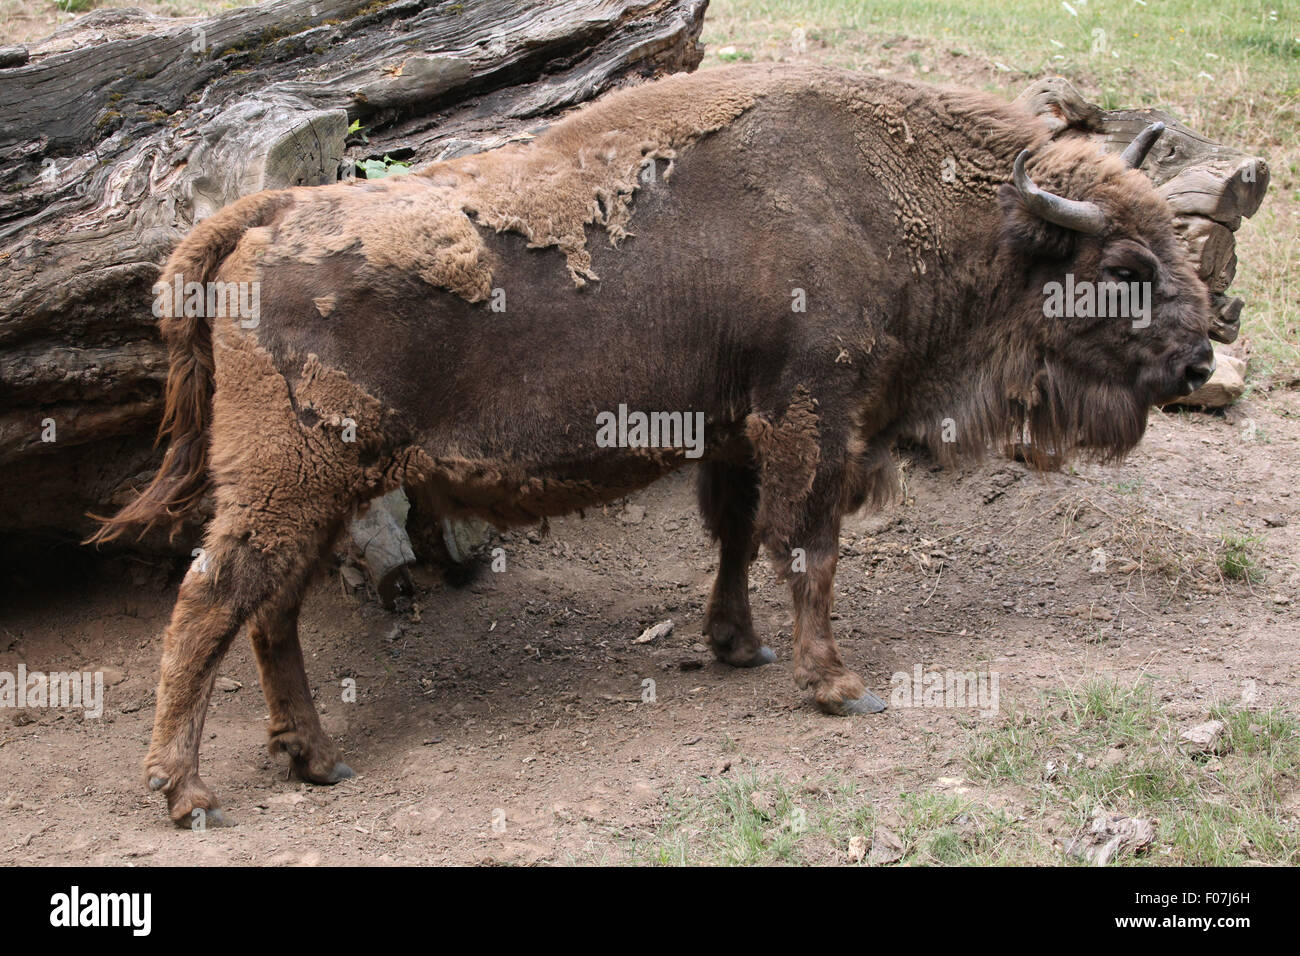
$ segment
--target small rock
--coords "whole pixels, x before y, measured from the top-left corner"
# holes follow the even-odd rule
[[[754,810],[762,817],[766,820],[770,820],[775,808],[775,800],[773,796],[769,791],[757,790],[750,793],[750,803]]]
[[[645,508],[639,505],[633,505],[629,504],[619,516],[619,520],[624,524],[631,525],[640,523],[645,518]]]
[[[853,863],[861,863],[866,857],[868,846],[865,838],[860,835],[855,835],[850,839],[847,853],[849,861]]]
[[[646,629],[634,640],[634,644],[646,644],[671,634],[674,628],[674,623],[670,618]]]
[[[1223,742],[1222,736],[1226,726],[1223,721],[1212,720],[1184,730],[1180,736],[1188,753],[1219,753]]]
[[[878,815],[878,823],[893,830],[903,829],[905,826],[905,821],[895,808],[891,807],[887,807]]]
[[[1153,842],[1155,834],[1155,821],[1108,813],[1099,807],[1094,810],[1092,820],[1088,829],[1070,840],[1065,847],[1067,853],[1098,866],[1106,865],[1122,853],[1139,853]]]
[[[1284,527],[1288,526],[1288,517],[1279,514],[1266,516],[1264,518],[1265,525],[1269,527]]]
[[[264,807],[283,806],[290,807],[295,806],[304,802],[306,798],[302,793],[294,791],[289,792],[278,793],[266,798],[260,805]]]
[[[896,862],[902,858],[904,850],[902,840],[893,831],[881,826],[877,826],[874,831],[872,845],[870,853],[870,863],[874,865],[886,865]]]
[[[219,677],[215,683],[216,689],[227,693],[232,693],[241,689],[243,685],[239,682],[233,679],[226,677]]]

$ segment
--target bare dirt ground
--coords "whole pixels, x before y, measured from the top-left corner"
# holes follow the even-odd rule
[[[857,785],[857,799],[885,812],[905,793],[941,791],[963,775],[962,749],[996,723],[962,710],[895,708],[874,717],[839,719],[820,715],[792,684],[790,603],[764,563],[755,566],[752,589],[756,625],[780,656],[778,664],[738,672],[713,663],[700,638],[703,603],[717,561],[694,512],[692,475],[685,472],[601,513],[555,521],[545,536],[529,528],[504,535],[508,567],[459,590],[424,572],[416,613],[393,613],[344,593],[336,570],[317,582],[302,613],[302,640],[319,707],[358,777],[327,789],[291,781],[265,751],[265,710],[250,649],[241,638],[227,658],[207,722],[201,770],[238,825],[197,834],[172,829],[160,799],[144,792],[139,768],[149,737],[160,636],[182,569],[115,559],[81,570],[7,572],[0,613],[0,669],[103,670],[109,685],[102,719],[53,710],[0,711],[0,860],[5,864],[367,864],[609,862],[638,859],[660,838],[673,799],[708,790],[743,766],[796,785],[829,773]],[[844,656],[880,694],[893,674],[923,667],[998,671],[1003,716],[1049,691],[1094,677],[1150,681],[1166,715],[1190,724],[1255,681],[1259,706],[1295,706],[1300,620],[1290,602],[1298,576],[1300,395],[1280,388],[1250,397],[1227,415],[1158,413],[1141,448],[1121,467],[1041,477],[1003,460],[961,473],[934,473],[922,457],[908,462],[906,501],[891,510],[847,519],[837,584],[838,637]],[[1212,556],[1200,561],[1223,533],[1243,539],[1263,582],[1221,581]],[[1035,794],[1011,788],[975,796],[1014,809]],[[673,619],[672,634],[647,645],[632,643],[647,625]],[[810,856],[829,862],[845,859],[846,848],[833,841]],[[341,700],[345,677],[356,680],[357,702]],[[646,678],[655,681],[655,702],[641,702]],[[1183,569],[1176,584],[1155,566]]]

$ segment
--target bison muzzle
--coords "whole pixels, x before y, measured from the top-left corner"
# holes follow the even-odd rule
[[[297,634],[298,609],[311,574],[358,505],[397,486],[418,487],[443,517],[476,516],[507,527],[617,499],[694,460],[699,468],[699,505],[721,555],[703,626],[717,659],[743,668],[775,659],[753,630],[747,570],[762,545],[793,592],[795,679],[826,713],[845,716],[884,709],[839,655],[830,626],[840,518],[867,503],[886,504],[896,489],[895,443],[910,436],[947,462],[1012,445],[1038,467],[1057,467],[1074,453],[1115,460],[1140,441],[1151,404],[1194,390],[1212,369],[1207,291],[1186,263],[1165,202],[1135,168],[1160,131],[1148,131],[1121,157],[1068,130],[1054,136],[1039,119],[991,96],[834,71],[753,66],[672,77],[607,96],[524,142],[442,163],[404,177],[257,193],[199,223],[169,259],[155,293],[171,360],[162,433],[169,447],[158,475],[97,537],[178,521],[206,492],[216,500],[202,558],[185,576],[165,638],[147,779],[182,825],[199,809],[213,822],[218,801],[198,776],[199,741],[218,663],[242,624],[248,624],[270,713],[270,743],[304,780],[329,784],[352,774],[317,719]],[[650,439],[632,413],[703,425],[702,444]]]

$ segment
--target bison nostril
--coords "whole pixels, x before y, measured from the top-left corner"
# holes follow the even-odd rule
[[[1216,362],[1212,356],[1208,362],[1201,362],[1189,366],[1185,373],[1185,380],[1188,393],[1194,392],[1209,381],[1216,367]]]

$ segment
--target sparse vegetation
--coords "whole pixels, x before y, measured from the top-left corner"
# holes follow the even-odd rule
[[[367,179],[379,179],[394,175],[399,175],[409,173],[411,169],[410,164],[393,159],[386,155],[379,159],[367,159],[357,163],[357,170],[359,175]]]
[[[1256,549],[1263,541],[1258,535],[1224,534],[1220,536],[1220,548],[1218,552],[1218,566],[1225,579],[1251,584],[1262,580],[1264,576],[1256,556]]]
[[[1216,704],[1206,716],[1226,724],[1213,755],[1188,750],[1179,739],[1183,723],[1168,715],[1149,686],[1093,678],[1076,687],[1045,695],[1036,708],[1016,711],[992,728],[982,723],[971,728],[963,758],[970,780],[941,779],[930,788],[905,791],[882,806],[854,784],[833,776],[790,782],[750,766],[704,783],[698,790],[670,794],[658,829],[624,839],[625,862],[676,865],[872,863],[873,839],[881,827],[898,840],[898,848],[874,861],[897,865],[982,865],[1081,864],[1066,851],[1071,837],[1085,830],[1094,809],[1156,821],[1156,841],[1141,854],[1120,856],[1120,864],[1194,865],[1295,864],[1300,858],[1300,825],[1294,800],[1300,780],[1300,724],[1282,710],[1257,711],[1238,703]]]
[[[856,787],[827,778],[791,786],[774,776],[761,775],[752,767],[733,771],[702,795],[683,793],[670,796],[664,826],[652,837],[632,844],[630,854],[634,861],[659,865],[709,864],[722,865],[753,864],[795,864],[813,862],[819,854],[826,863],[840,842],[847,844],[847,835],[870,836],[875,813],[856,799]]]
[[[1048,510],[1059,520],[1057,536],[1048,549],[1033,558],[1046,558],[1055,565],[1085,554],[1092,573],[1131,576],[1141,588],[1155,587],[1171,594],[1220,592],[1232,582],[1249,584],[1263,580],[1263,538],[1226,534],[1204,527],[1176,523],[1161,514],[1143,481],[1112,483],[1089,478],[1090,489],[1073,488],[1061,495],[1055,507]]]
[[[1295,718],[1278,710],[1256,712],[1235,703],[1218,704],[1208,715],[1227,724],[1215,756],[1190,752],[1180,745],[1178,722],[1165,713],[1150,687],[1098,679],[1043,697],[1037,710],[1014,713],[1000,728],[976,737],[968,758],[973,776],[992,785],[1013,785],[1034,792],[1042,816],[1058,815],[1080,829],[1094,808],[1160,820],[1155,848],[1136,861],[1197,865],[1237,865],[1253,861],[1294,864],[1300,856],[1300,821],[1281,805],[1295,791],[1300,764],[1300,746]]]

